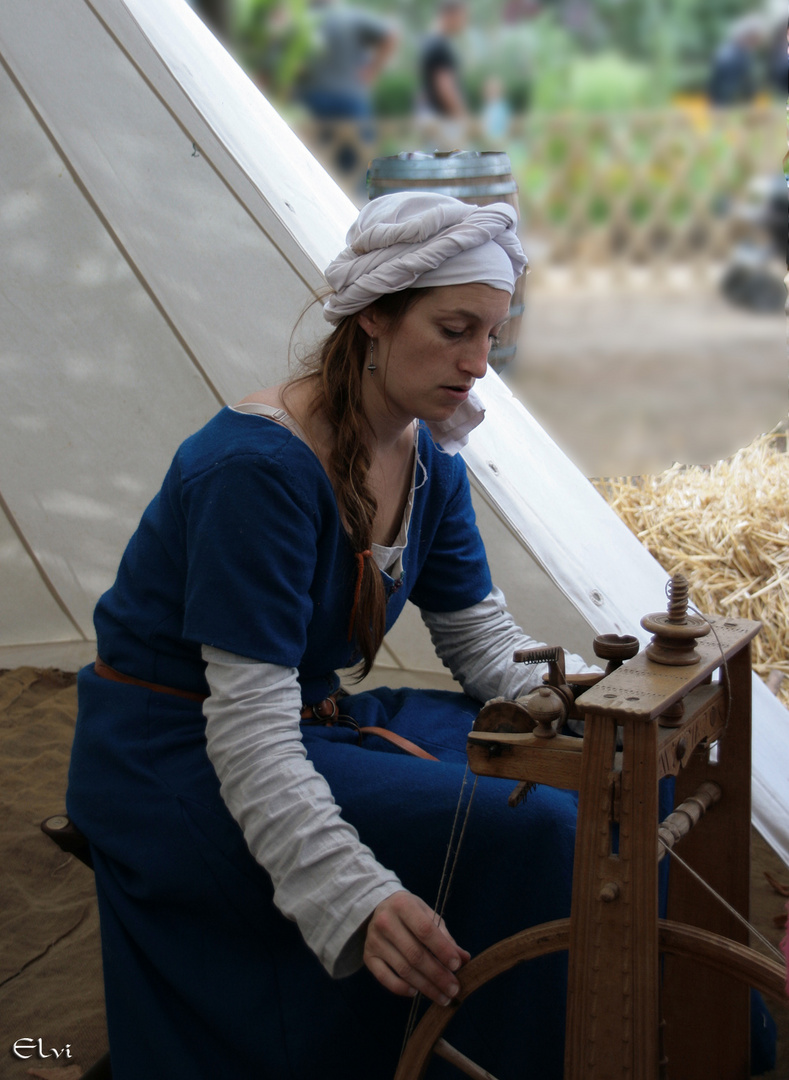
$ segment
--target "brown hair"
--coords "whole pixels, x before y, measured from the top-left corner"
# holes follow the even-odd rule
[[[374,454],[373,433],[363,407],[362,394],[363,379],[374,377],[365,370],[370,340],[354,314],[342,320],[312,355],[305,360],[306,371],[298,379],[315,383],[316,391],[312,405],[312,414],[322,413],[330,424],[333,438],[328,467],[341,515],[359,563],[358,597],[348,598],[352,621],[348,631],[355,639],[361,661],[359,679],[369,673],[385,633],[386,597],[379,569],[369,554],[377,506],[376,500],[368,485],[368,476]],[[371,306],[385,319],[389,329],[395,329],[412,305],[428,293],[429,289],[409,289],[379,297]]]

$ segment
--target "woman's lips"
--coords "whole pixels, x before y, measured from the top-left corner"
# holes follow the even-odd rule
[[[446,393],[459,402],[465,401],[468,397],[470,392],[471,387],[453,386],[448,385],[441,387]]]

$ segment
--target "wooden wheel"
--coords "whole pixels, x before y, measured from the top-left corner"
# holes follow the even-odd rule
[[[458,1052],[443,1039],[443,1033],[457,1011],[474,992],[493,979],[523,962],[568,949],[570,937],[570,919],[562,919],[529,928],[495,944],[469,962],[460,975],[460,990],[453,1004],[447,1008],[433,1005],[426,1012],[407,1044],[393,1080],[423,1080],[433,1055],[441,1057],[475,1080],[494,1080],[487,1071]],[[785,1001],[785,972],[782,966],[751,949],[717,934],[695,927],[666,920],[658,920],[659,951],[690,959],[750,986],[770,997]]]

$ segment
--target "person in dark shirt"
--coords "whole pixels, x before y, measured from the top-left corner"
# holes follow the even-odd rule
[[[756,54],[764,44],[765,36],[763,25],[755,15],[737,21],[731,28],[727,37],[714,54],[709,80],[709,98],[713,105],[723,107],[747,104],[755,98],[760,88],[760,82]]]
[[[468,15],[464,0],[443,0],[439,8],[436,23],[423,44],[420,60],[420,76],[424,108],[436,116],[458,118],[466,115],[466,103],[459,78],[460,62],[451,40],[466,28]]]

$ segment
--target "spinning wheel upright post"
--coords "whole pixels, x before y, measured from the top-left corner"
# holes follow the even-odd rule
[[[724,794],[702,829],[690,832],[680,847],[683,860],[742,916],[749,918],[751,839],[751,653],[749,640],[727,665],[730,699],[730,723],[716,746],[717,758],[701,749],[684,762],[677,775],[675,801],[684,800],[704,782],[712,779]],[[724,975],[711,977],[710,972],[686,959],[673,955],[666,957],[663,1014],[666,1025],[666,1053],[671,1061],[688,1063],[687,1077],[708,1075],[723,1080],[750,1076],[749,987]],[[697,925],[747,946],[749,930],[722,905],[712,900],[702,885],[681,866],[673,866],[670,878],[668,917],[673,921]]]
[[[670,603],[666,617],[646,616],[643,624],[657,635],[647,650],[578,698],[578,712],[586,719],[572,903],[565,1080],[626,1076],[654,1080],[663,1057],[673,1064],[668,1075],[721,1080],[749,1078],[749,987],[714,978],[696,964],[668,959],[660,995],[658,908],[658,783],[663,776],[677,774],[677,802],[694,795],[704,780],[714,782],[723,794],[705,827],[682,844],[683,857],[692,844],[696,871],[747,920],[748,914],[750,799],[750,642],[759,630],[759,623],[710,619],[710,623],[679,613],[672,624]],[[670,874],[669,915],[747,945],[747,930],[697,886],[687,887],[687,873],[677,865]],[[665,1004],[665,1046],[659,1046],[661,997]],[[616,753],[616,727],[622,728],[622,757]],[[716,684],[709,681],[716,669],[722,676]],[[613,842],[618,818],[618,851]]]

